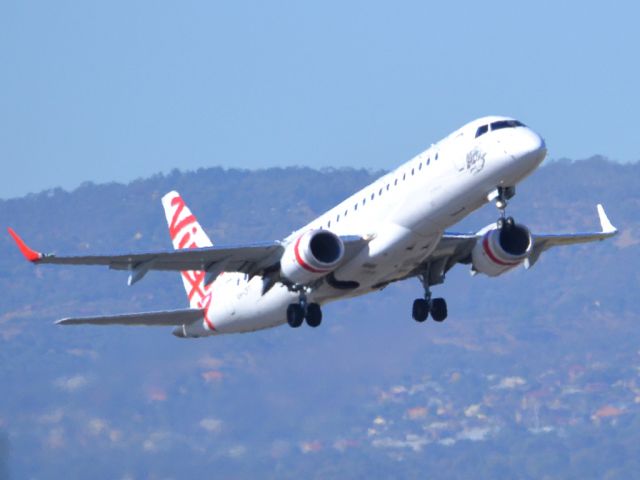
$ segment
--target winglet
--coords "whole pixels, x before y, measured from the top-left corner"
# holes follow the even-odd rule
[[[43,254],[32,249],[26,245],[26,244],[18,235],[12,228],[8,228],[8,232],[16,243],[20,251],[27,260],[31,262],[36,262],[43,258]]]
[[[602,233],[611,234],[617,232],[617,228],[613,226],[608,218],[602,205],[598,203],[597,209],[602,230]]]

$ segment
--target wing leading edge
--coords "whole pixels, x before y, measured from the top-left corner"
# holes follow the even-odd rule
[[[213,264],[224,261],[227,270],[253,274],[252,269],[258,269],[262,263],[268,263],[271,256],[278,257],[283,247],[277,242],[237,246],[195,248],[193,249],[107,255],[58,256],[51,254],[43,254],[32,249],[20,238],[16,232],[9,228],[9,232],[16,242],[22,254],[31,262],[37,264],[82,265],[100,265],[119,270],[134,270],[138,269],[174,271],[205,270]]]
[[[106,266],[115,270],[126,270],[130,272],[129,283],[130,285],[140,280],[151,270],[184,272],[182,271],[205,271],[212,274],[213,278],[223,271],[245,273],[251,275],[257,275],[278,263],[284,251],[284,245],[278,241],[248,245],[195,248],[191,249],[110,255],[57,256],[52,254],[44,254],[29,247],[13,229],[8,228],[9,233],[26,259],[35,264],[80,265]],[[341,236],[345,249],[344,262],[348,261],[368,242],[359,236]]]

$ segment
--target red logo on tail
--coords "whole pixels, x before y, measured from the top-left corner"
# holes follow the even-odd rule
[[[195,216],[191,213],[181,220],[180,217],[186,207],[184,200],[178,195],[171,200],[170,205],[175,208],[171,220],[169,227],[170,236],[173,242],[178,238],[180,238],[177,244],[177,249],[192,249],[198,247],[193,237],[198,233],[197,221]],[[191,303],[195,300],[198,307],[204,310],[204,319],[207,325],[212,330],[216,330],[209,318],[209,310],[212,300],[212,295],[211,288],[204,287],[205,271],[183,271],[181,273],[184,280],[188,295],[189,302]],[[187,228],[192,225],[191,229]]]
[[[196,219],[194,215],[190,214],[182,220],[178,221],[181,214],[186,206],[184,201],[179,195],[171,200],[171,206],[177,207],[173,214],[169,228],[169,233],[173,241],[184,228],[196,222]],[[193,232],[198,231],[194,228]],[[193,248],[190,245],[189,248]]]

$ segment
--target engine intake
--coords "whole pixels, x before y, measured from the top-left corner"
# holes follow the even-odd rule
[[[472,267],[474,271],[491,276],[497,276],[521,264],[530,254],[533,244],[531,233],[526,226],[519,224],[505,224],[501,229],[494,228],[485,233],[481,241],[477,242],[472,252]]]
[[[344,255],[344,244],[338,236],[328,230],[309,230],[287,246],[280,262],[281,266],[281,275],[294,284],[304,285],[333,271],[340,263]]]

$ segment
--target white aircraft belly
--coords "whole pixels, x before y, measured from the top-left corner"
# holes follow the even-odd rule
[[[280,284],[276,285],[266,294],[262,295],[262,277],[256,276],[248,282],[243,282],[235,288],[231,294],[235,298],[232,298],[233,307],[216,318],[214,324],[218,333],[231,333],[248,332],[268,328],[282,324],[286,322],[286,306],[298,300],[298,295]]]
[[[344,281],[355,281],[361,284],[359,288],[352,290],[342,290],[336,289],[327,284],[323,285],[314,296],[318,301],[328,301],[340,298],[360,295],[371,291],[372,286],[392,280],[411,270],[434,250],[442,233],[436,226],[429,235],[420,235],[408,228],[392,223],[385,225],[363,251],[348,263],[334,271],[336,279]]]

